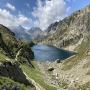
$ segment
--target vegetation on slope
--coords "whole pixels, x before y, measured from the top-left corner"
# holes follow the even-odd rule
[[[33,66],[34,64],[35,68],[30,68],[29,66],[25,65],[26,64],[21,65],[22,70],[31,78],[34,80],[44,88],[46,89],[44,90],[56,90],[56,88],[48,85],[45,83],[42,75],[43,75],[40,71],[38,67],[37,66],[33,60]]]
[[[75,65],[81,60],[87,57],[88,55],[88,53],[90,49],[90,35],[88,35],[85,39],[84,41],[83,39],[83,41],[79,47],[77,48],[77,52],[78,52],[75,56],[67,60],[62,64],[64,65],[62,69],[63,70],[69,70],[70,69]]]
[[[6,77],[0,77],[0,90],[34,90],[30,87],[28,87],[23,84],[21,84],[10,79]]]
[[[2,62],[6,61],[6,57],[7,59],[8,57],[1,53],[0,54],[0,62]]]
[[[24,83],[22,84],[24,85],[19,85],[20,89],[21,90],[30,90],[32,89],[28,89],[31,88],[32,86],[34,87],[31,83],[28,86],[29,88],[26,87],[24,84],[26,83],[26,81],[23,82],[21,81],[26,80],[26,78],[24,74],[20,68],[19,69],[19,64],[17,65],[15,65],[16,61],[16,59],[15,59],[18,52],[18,56],[19,55],[18,51],[22,48],[22,51],[19,57],[17,62],[19,63],[23,62],[22,58],[20,62],[19,59],[20,57],[21,59],[21,57],[27,60],[28,64],[29,63],[31,62],[29,61],[33,56],[32,57],[31,47],[33,45],[32,41],[31,43],[20,41],[22,40],[17,40],[14,33],[12,32],[6,27],[2,25],[0,25],[0,78],[1,82],[0,83],[1,83],[1,87],[0,88],[4,86],[2,85],[7,85],[7,88],[11,87],[10,88],[9,90],[13,87],[12,83],[13,83],[17,85],[18,85],[19,82]],[[15,83],[14,82],[14,81],[18,81]],[[11,80],[12,78],[14,80]],[[16,75],[18,74],[19,76]],[[1,77],[4,76],[3,78]],[[10,77],[11,79],[9,79]],[[28,81],[27,79],[27,81],[27,83]],[[22,77],[23,76],[25,77]],[[15,78],[17,79],[14,79]]]
[[[18,49],[20,44],[22,43],[15,38],[15,34],[9,30],[9,29],[2,25],[0,25],[0,48],[2,48],[3,52],[3,54],[5,54],[10,57],[14,58],[15,56],[15,54],[17,50]]]

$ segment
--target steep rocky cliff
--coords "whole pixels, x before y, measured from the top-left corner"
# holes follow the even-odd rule
[[[50,34],[52,34],[56,32],[58,24],[58,22],[54,22],[56,23],[52,23],[45,31]]]
[[[73,49],[77,46],[77,44],[81,43],[83,38],[87,36],[86,35],[90,32],[90,5],[88,5],[88,6],[72,14],[71,16],[67,17],[61,21],[60,20],[56,28],[56,33],[55,33],[49,37],[39,43],[41,43],[53,45],[59,47],[65,47],[63,48],[68,47],[70,50],[69,46],[70,47],[71,46],[74,47],[70,49]]]

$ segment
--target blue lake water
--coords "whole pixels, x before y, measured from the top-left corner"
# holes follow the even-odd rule
[[[55,61],[57,59],[63,60],[75,54],[72,52],[61,49],[57,48],[53,46],[43,45],[35,45],[32,47],[32,51],[34,52],[34,58],[35,60],[44,61]]]

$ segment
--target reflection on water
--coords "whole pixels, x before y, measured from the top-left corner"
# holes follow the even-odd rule
[[[34,51],[35,60],[44,61],[48,61],[46,60],[51,61],[53,61],[57,59],[58,59],[62,60],[67,58],[73,55],[75,53],[72,53],[72,52],[61,49],[57,48],[53,46],[43,45],[34,45],[32,48],[33,53]]]

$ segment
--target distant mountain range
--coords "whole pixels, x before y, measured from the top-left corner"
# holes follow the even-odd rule
[[[31,29],[27,30],[23,27],[21,25],[17,26],[12,26],[8,27],[11,31],[15,33],[15,35],[18,39],[29,40],[37,40],[44,39],[44,38],[49,36],[57,31],[57,27],[59,22],[54,22],[56,23],[51,23],[53,24],[49,25],[47,29],[43,31],[38,27],[32,27]]]
[[[13,26],[9,27],[12,32],[14,32],[16,37],[20,39],[28,40],[32,40],[31,39],[30,35],[26,32],[25,28],[24,28],[21,26]]]
[[[37,39],[42,39],[46,37],[47,35],[47,33],[43,31],[38,27],[34,27],[29,30],[28,31],[29,35],[30,35],[32,40],[36,39],[39,40]]]
[[[47,33],[43,31],[38,27],[32,27],[31,29],[27,30],[21,26],[15,26],[17,27],[13,26],[10,26],[9,29],[13,32],[14,32],[17,38],[27,40],[34,40],[38,39],[36,40],[41,39],[47,36]]]

